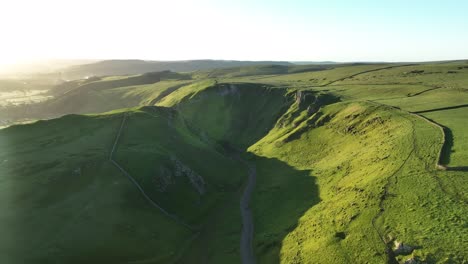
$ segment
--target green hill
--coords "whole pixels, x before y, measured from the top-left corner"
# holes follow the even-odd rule
[[[72,79],[81,79],[87,76],[121,75],[129,75],[142,74],[148,72],[173,71],[174,72],[189,72],[199,70],[204,70],[220,68],[224,68],[259,65],[269,65],[273,64],[280,65],[294,65],[288,62],[256,61],[240,61],[218,60],[201,60],[179,61],[154,61],[132,60],[106,60],[88,64],[76,65],[62,70],[62,73],[65,78]]]
[[[222,238],[223,242],[216,245],[214,239],[212,249],[222,252],[233,251],[230,256],[234,264],[237,258],[238,220],[237,203],[231,205],[225,201],[238,196],[237,191],[242,184],[243,169],[236,163],[217,152],[211,145],[198,139],[172,110],[161,108],[143,108],[124,112],[119,112],[96,116],[68,116],[55,120],[7,128],[0,132],[1,152],[2,197],[2,260],[11,263],[84,263],[108,263],[149,260],[166,263],[176,260],[199,234],[205,222],[216,216],[222,223],[219,229],[209,232],[227,232],[233,235]],[[155,201],[178,221],[152,206],[125,175],[108,159],[124,114],[127,118],[112,158],[134,177],[151,199]],[[222,205],[231,209],[226,214],[216,215],[215,209]],[[207,167],[205,158],[218,165]],[[199,186],[193,183],[192,178],[200,178]]]

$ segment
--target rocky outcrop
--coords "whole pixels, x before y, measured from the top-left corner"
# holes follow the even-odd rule
[[[333,96],[326,94],[322,94],[311,91],[297,91],[296,94],[295,99],[300,111],[306,109],[308,116],[310,116],[318,112],[322,106],[333,103],[339,101],[339,99]]]
[[[185,176],[188,178],[192,185],[198,192],[200,195],[204,194],[206,190],[205,187],[205,183],[203,178],[198,174],[187,166],[183,164],[180,160],[173,156],[171,160],[175,166],[175,171],[174,173],[176,177],[180,177]]]
[[[412,253],[414,249],[414,247],[408,245],[403,243],[396,240],[394,242],[393,252],[394,250],[395,255],[408,255]]]
[[[296,102],[298,105],[300,109],[312,105],[310,104],[314,104],[316,102],[316,98],[313,91],[297,91],[296,94]]]
[[[187,178],[195,190],[202,196],[206,191],[205,182],[202,176],[198,174],[179,160],[174,156],[171,156],[171,165],[165,165],[160,167],[159,170],[153,178],[153,182],[159,192],[163,192],[167,191],[168,187],[176,183],[178,178],[188,177]]]
[[[159,167],[159,172],[153,179],[154,184],[159,192],[165,192],[169,186],[175,183],[175,179],[173,177],[171,170],[166,167]]]

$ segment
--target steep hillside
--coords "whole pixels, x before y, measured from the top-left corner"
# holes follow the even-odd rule
[[[68,116],[55,120],[38,122],[30,125],[14,126],[0,131],[2,190],[2,221],[1,255],[2,262],[15,263],[51,263],[107,263],[143,261],[167,263],[176,260],[201,232],[209,237],[220,233],[231,235],[221,237],[217,244],[212,240],[201,242],[211,244],[209,257],[216,263],[219,257],[231,259],[232,263],[238,262],[238,205],[228,201],[238,201],[238,192],[244,177],[244,167],[216,151],[212,145],[200,140],[173,110],[155,107],[95,116]],[[216,227],[208,225],[209,231],[202,232],[205,224],[213,218],[221,222]],[[220,206],[230,210],[217,213]]]
[[[188,86],[162,100],[158,105],[169,106],[175,106],[177,110],[200,129],[208,133],[214,139],[220,142],[225,142],[233,145],[239,148],[244,149],[259,139],[269,131],[281,113],[285,111],[292,102],[294,98],[286,90],[264,85],[240,83],[217,83],[203,87],[203,90],[192,91]]]
[[[462,217],[466,212],[466,200],[460,198],[456,192],[449,191],[439,178],[446,176],[437,170],[435,166],[441,146],[439,130],[421,118],[388,107],[365,103],[341,103],[326,107],[316,112],[289,120],[292,125],[281,122],[264,138],[249,148],[253,154],[271,159],[277,159],[296,169],[297,173],[291,175],[274,173],[278,170],[265,161],[257,161],[258,173],[258,190],[253,201],[256,214],[256,241],[257,255],[261,263],[283,262],[288,263],[348,263],[352,262],[383,263],[394,263],[408,259],[436,262],[447,261],[461,264],[466,257],[462,237],[453,235],[465,233]],[[397,243],[402,243],[409,247],[396,249]],[[292,195],[303,188],[302,195]]]

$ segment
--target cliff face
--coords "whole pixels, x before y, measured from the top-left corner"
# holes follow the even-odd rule
[[[307,114],[310,116],[319,111],[322,106],[339,101],[339,98],[333,96],[329,94],[318,93],[311,91],[304,91],[298,90],[295,95],[295,100],[299,110],[307,109]]]
[[[294,98],[288,94],[286,90],[282,89],[277,89],[267,85],[240,83],[219,83],[206,88],[206,89],[189,94],[175,106],[179,112],[192,124],[212,138],[217,141],[231,143],[236,148],[245,148],[261,138],[274,126],[278,119],[294,102]]]

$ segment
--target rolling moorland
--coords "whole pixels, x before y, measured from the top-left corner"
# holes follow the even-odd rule
[[[62,82],[40,80],[35,82],[47,98],[19,104],[6,104],[0,107],[0,120],[9,127],[0,130],[0,233],[0,258],[2,263],[395,263],[468,263],[468,60],[425,63],[376,63],[293,65],[263,65],[190,71],[163,69],[158,72],[139,74],[131,72],[110,76],[89,72],[93,77]],[[24,81],[2,80],[12,92],[23,89]]]

